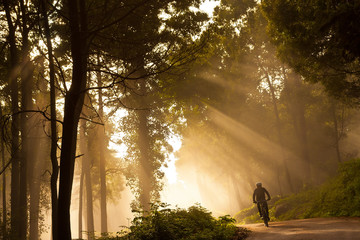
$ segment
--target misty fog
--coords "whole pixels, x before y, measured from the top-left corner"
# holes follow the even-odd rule
[[[340,164],[359,157],[360,130],[358,53],[344,39],[331,42],[333,31],[316,41],[309,40],[307,20],[299,28],[287,25],[286,14],[279,19],[276,14],[281,8],[271,9],[272,1],[217,1],[213,0],[177,1],[73,1],[2,1],[0,23],[3,29],[0,33],[1,52],[4,57],[0,61],[1,173],[1,206],[0,235],[3,239],[22,240],[52,239],[56,240],[89,239],[112,236],[123,230],[129,231],[135,216],[148,217],[157,205],[167,204],[171,208],[188,208],[195,205],[203,206],[216,217],[228,215],[232,216],[253,205],[252,195],[257,183],[261,182],[273,198],[277,199],[319,186],[336,175]],[[290,35],[300,29],[306,33],[297,37]]]

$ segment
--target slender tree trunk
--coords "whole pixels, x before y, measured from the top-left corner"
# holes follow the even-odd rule
[[[20,196],[20,217],[21,215],[20,222],[20,240],[26,240],[27,236],[28,220],[28,200],[27,202],[28,194],[28,181],[27,183],[28,177],[28,169],[29,147],[29,131],[27,115],[23,113],[21,116],[21,143],[22,145],[20,155],[20,192],[19,190]],[[27,99],[27,93],[22,92],[22,103],[25,103],[24,94]],[[28,110],[25,105],[24,110]]]
[[[11,128],[12,137],[11,152],[12,169],[11,174],[11,221],[12,239],[17,239],[20,232],[20,196],[19,192],[20,186],[20,172],[19,149],[20,145],[19,144],[19,120],[17,114],[15,114],[12,121]],[[19,109],[18,106],[18,102],[17,83],[11,84],[12,98],[11,96],[12,104],[12,112],[17,113]],[[17,80],[16,78],[11,82],[16,82]]]
[[[106,146],[105,145],[105,130],[104,126],[98,126],[98,131],[100,150],[99,148],[100,154],[100,161],[99,165],[100,177],[100,198],[101,220],[101,233],[103,236],[107,235],[108,230],[107,225],[107,197],[106,174],[106,160],[104,154]],[[98,79],[98,86],[101,88],[98,90],[99,106],[99,110],[98,110],[101,121],[103,121],[103,101],[102,88],[101,90],[102,84],[101,74],[102,73],[98,72],[97,81]]]
[[[9,33],[8,32],[8,37],[10,56],[9,55],[10,63],[10,69],[9,80],[11,100],[11,111],[13,115],[11,125],[11,134],[12,138],[11,147],[11,161],[12,165],[11,172],[11,239],[15,240],[19,239],[20,227],[20,206],[19,202],[20,176],[19,147],[19,115],[17,114],[19,110],[18,78],[18,56],[16,44],[15,33],[15,28],[13,24],[11,16],[11,12],[9,4],[9,0],[4,0],[3,2],[7,20]]]
[[[31,156],[34,162],[33,156],[29,154],[30,148],[29,143],[30,131],[28,113],[21,113],[21,143],[22,143],[20,163],[20,193],[21,219],[21,223],[20,239],[26,240],[27,236],[28,216],[28,200],[27,202],[28,194],[28,162]],[[33,68],[31,64],[26,56],[24,56],[23,59],[21,74],[21,103],[23,111],[27,111],[32,109],[32,96],[31,91],[33,84],[32,85]],[[32,142],[32,148],[36,143],[37,142]]]
[[[79,205],[78,222],[78,227],[79,239],[82,239],[83,227],[83,221],[82,223],[83,215],[83,191],[84,169],[84,159],[82,159],[82,164],[80,178],[79,195]]]
[[[36,119],[37,124],[32,135],[31,140],[32,143],[35,143],[33,148],[30,149],[29,153],[32,157],[33,161],[31,171],[29,171],[29,183],[30,199],[30,222],[29,240],[37,240],[40,238],[39,233],[39,226],[40,204],[41,177],[41,176],[45,170],[45,166],[46,152],[41,147],[46,146],[47,136],[43,132],[42,126],[39,126],[40,120],[38,116]]]
[[[40,238],[39,233],[40,199],[41,186],[42,184],[41,180],[43,175],[46,170],[47,161],[46,163],[45,159],[49,159],[47,155],[48,151],[43,149],[48,147],[49,140],[47,135],[44,132],[42,121],[42,116],[37,115],[34,121],[33,125],[35,125],[34,130],[31,135],[31,143],[35,142],[34,147],[30,148],[30,155],[33,156],[34,161],[31,165],[29,173],[29,177],[30,205],[30,222],[29,240],[37,240]],[[48,100],[47,83],[44,78],[39,78],[38,83],[39,89],[41,94],[37,96],[36,101],[36,106],[40,109],[44,109],[48,104]],[[44,64],[40,71],[44,71],[45,67]]]
[[[55,76],[55,72],[53,55],[53,51],[51,39],[51,34],[48,20],[47,7],[47,0],[41,0],[42,12],[43,17],[44,21],[44,29],[47,47],[48,51],[49,66],[50,88],[50,108],[51,120],[50,124],[51,134],[51,148],[50,157],[52,166],[51,181],[50,179],[51,193],[52,223],[52,240],[58,240],[58,225],[57,220],[58,206],[57,185],[59,169],[57,157],[57,139],[56,112],[56,99]]]
[[[281,123],[277,104],[277,100],[274,87],[271,81],[269,76],[264,69],[264,71],[266,75],[266,79],[269,86],[270,91],[272,98],[273,108],[275,116],[276,122],[276,126],[279,142],[281,149],[282,159],[282,163],[285,175],[286,180],[288,184],[290,192],[294,192],[294,190],[289,171],[287,164],[287,159],[284,152],[284,145],[282,133]],[[278,166],[278,182],[280,193],[281,196],[282,194],[282,190],[280,176],[280,166]]]
[[[6,177],[5,164],[6,166],[5,160],[6,162],[5,156],[5,152],[3,131],[1,130],[0,137],[2,138],[0,139],[1,143],[0,147],[1,147],[2,168],[4,171],[2,174],[2,220],[2,236],[0,236],[4,239],[7,239],[7,227],[6,229],[7,223],[7,205],[6,188],[7,190],[6,181]],[[2,107],[0,103],[0,119],[3,119]],[[3,126],[2,122],[1,125],[2,126]]]
[[[81,107],[83,104],[83,97],[79,90],[74,87],[72,87],[65,97],[65,111],[62,135],[62,146],[60,158],[60,179],[59,188],[58,209],[62,209],[58,213],[57,221],[58,231],[58,239],[67,240],[71,240],[70,217],[70,210],[72,186],[74,173],[74,166],[75,158],[77,129]],[[80,75],[79,71],[81,70],[74,66],[74,76]],[[78,85],[79,81],[73,81],[73,85]]]
[[[305,106],[303,102],[299,100],[296,109],[299,126],[299,134],[300,144],[302,156],[304,163],[305,177],[304,181],[305,185],[313,183],[312,182],[311,163],[309,154],[308,143],[307,130],[305,114]],[[296,76],[295,83],[295,87],[300,89],[301,87],[301,81],[298,76],[297,78]],[[298,99],[300,100],[302,96],[298,96]]]
[[[51,39],[51,34],[48,20],[47,7],[47,0],[41,0],[42,8],[42,13],[44,21],[44,29],[47,47],[48,51],[49,65],[50,89],[50,108],[51,120],[50,124],[51,134],[51,148],[50,157],[52,166],[51,183],[51,195],[52,217],[52,236],[53,240],[58,240],[58,225],[57,220],[58,206],[57,185],[59,169],[57,157],[57,139],[56,112],[56,97],[55,76],[55,72],[53,55],[53,51]]]
[[[32,151],[32,155],[36,162],[34,164],[34,168],[33,166],[32,172],[29,176],[30,184],[29,183],[30,201],[30,211],[29,226],[30,224],[29,239],[31,240],[35,240],[39,239],[39,215],[40,207],[39,209],[40,197],[40,175],[38,171],[39,167],[39,161],[41,161],[44,159],[40,159],[39,155],[41,150],[38,147],[36,150]],[[41,135],[40,131],[37,131],[39,137]]]
[[[11,156],[12,165],[11,178],[11,239],[15,240],[19,239],[20,225],[20,198],[19,194],[20,184],[20,179],[19,152],[18,154],[19,148],[19,137],[18,117],[14,116],[11,128],[12,135]],[[17,112],[18,110],[17,99],[18,101],[16,90],[17,92],[17,86],[12,89],[12,112]],[[17,81],[14,78],[13,82]]]
[[[87,219],[87,226],[88,240],[94,240],[95,238],[94,220],[93,207],[93,200],[91,182],[91,177],[90,172],[89,159],[85,160],[88,162],[86,168],[87,169],[85,175],[86,193],[86,197],[87,215],[86,213]]]
[[[309,154],[308,145],[307,131],[305,115],[304,108],[299,108],[299,113],[298,117],[299,117],[300,138],[302,155],[305,165],[305,174],[306,178],[305,179],[305,183],[310,183],[312,182],[311,165]]]
[[[69,11],[70,37],[72,58],[73,62],[72,77],[71,86],[65,97],[64,119],[63,122],[62,147],[60,157],[60,177],[59,190],[58,209],[62,209],[58,213],[57,223],[58,229],[58,240],[71,240],[70,210],[72,186],[73,181],[77,136],[77,130],[80,113],[81,112],[84,100],[84,93],[86,88],[87,78],[86,74],[87,70],[87,58],[88,54],[87,47],[87,22],[85,4],[85,0],[68,0],[67,3]]]
[[[94,234],[95,230],[94,227],[93,206],[93,199],[92,192],[91,175],[90,170],[91,166],[90,162],[91,160],[89,154],[86,135],[86,124],[85,120],[80,120],[80,148],[82,155],[83,153],[82,159],[83,157],[83,168],[85,180],[86,192],[86,196],[87,218],[87,225],[88,239],[91,240],[95,239],[95,235]]]
[[[290,79],[285,73],[284,77],[286,91],[292,91],[291,96],[292,97],[288,96],[288,101],[291,102],[291,109],[289,109],[294,121],[294,126],[297,137],[299,141],[300,153],[302,160],[304,177],[302,181],[303,186],[305,186],[312,183],[311,163],[309,153],[308,141],[307,134],[307,130],[305,114],[305,104],[303,101],[303,96],[301,90],[303,89],[302,82],[299,76],[293,75]],[[290,80],[291,82],[291,88],[290,85]],[[289,93],[286,94],[289,95]]]
[[[341,159],[340,144],[340,139],[339,132],[338,121],[336,113],[336,105],[335,100],[332,100],[331,105],[331,109],[334,125],[334,129],[335,147],[337,159],[339,163],[343,161]]]
[[[145,100],[146,92],[145,79],[139,79],[140,83],[141,101],[141,107],[144,109],[138,111],[138,119],[139,123],[138,132],[138,144],[140,152],[140,162],[139,173],[140,195],[140,203],[143,209],[146,213],[150,211],[151,194],[152,186],[152,172],[150,153],[150,146],[149,133],[148,120],[149,110],[147,104]]]
[[[30,131],[29,114],[25,112],[21,114],[21,140],[22,148],[21,146],[20,169],[20,212],[21,216],[20,225],[20,239],[25,240],[27,239],[28,221],[28,170],[28,163],[30,158],[29,149],[30,151],[29,141]],[[30,60],[29,55],[29,44],[28,37],[29,39],[28,14],[27,9],[25,5],[24,0],[21,0],[20,3],[22,31],[22,48],[21,53],[22,57],[21,70],[21,102],[22,110],[25,111],[31,110],[33,105],[32,102],[32,88],[33,72],[34,68]],[[32,143],[33,146],[36,143]]]

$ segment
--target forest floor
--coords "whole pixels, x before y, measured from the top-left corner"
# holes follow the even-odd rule
[[[294,220],[278,222],[270,222],[268,228],[264,227],[263,223],[241,225],[241,227],[245,227],[252,231],[247,239],[248,240],[360,240],[360,218],[352,218],[338,217],[336,218],[318,218]]]

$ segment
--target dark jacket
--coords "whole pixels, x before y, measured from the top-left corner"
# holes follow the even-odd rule
[[[265,193],[268,197],[268,200],[272,199],[271,198],[269,193],[265,188],[261,187],[257,187],[254,191],[253,195],[253,199],[254,203],[256,201],[262,201],[266,200],[265,195]]]

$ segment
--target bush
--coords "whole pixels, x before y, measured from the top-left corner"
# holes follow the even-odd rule
[[[301,218],[319,217],[338,216],[360,216],[360,159],[355,159],[341,164],[339,167],[338,174],[327,182],[319,187],[291,195],[278,201],[275,205],[276,211],[275,216],[281,220]],[[281,211],[285,208],[285,211]]]
[[[190,207],[187,210],[178,208],[174,209],[169,209],[164,203],[159,205],[153,205],[151,212],[145,215],[141,212],[137,212],[137,216],[134,219],[128,233],[119,233],[117,237],[109,238],[103,238],[101,239],[126,240],[197,240],[239,240],[243,239],[247,236],[248,232],[246,229],[238,228],[233,224],[235,220],[227,216],[220,217],[219,219],[215,219],[206,209],[198,205]]]
[[[339,168],[338,175],[322,187],[320,189],[318,197],[314,203],[312,211],[309,215],[310,217],[315,216],[360,216],[360,159],[355,159],[341,164]]]
[[[270,219],[281,220],[298,219],[316,217],[343,216],[352,216],[360,217],[360,159],[354,159],[340,164],[337,175],[322,185],[321,186],[301,191],[301,192],[284,197],[280,199],[273,199],[275,203],[269,202]],[[241,224],[257,222],[261,221],[258,215],[255,204],[251,207],[243,210],[235,215],[236,220]]]

